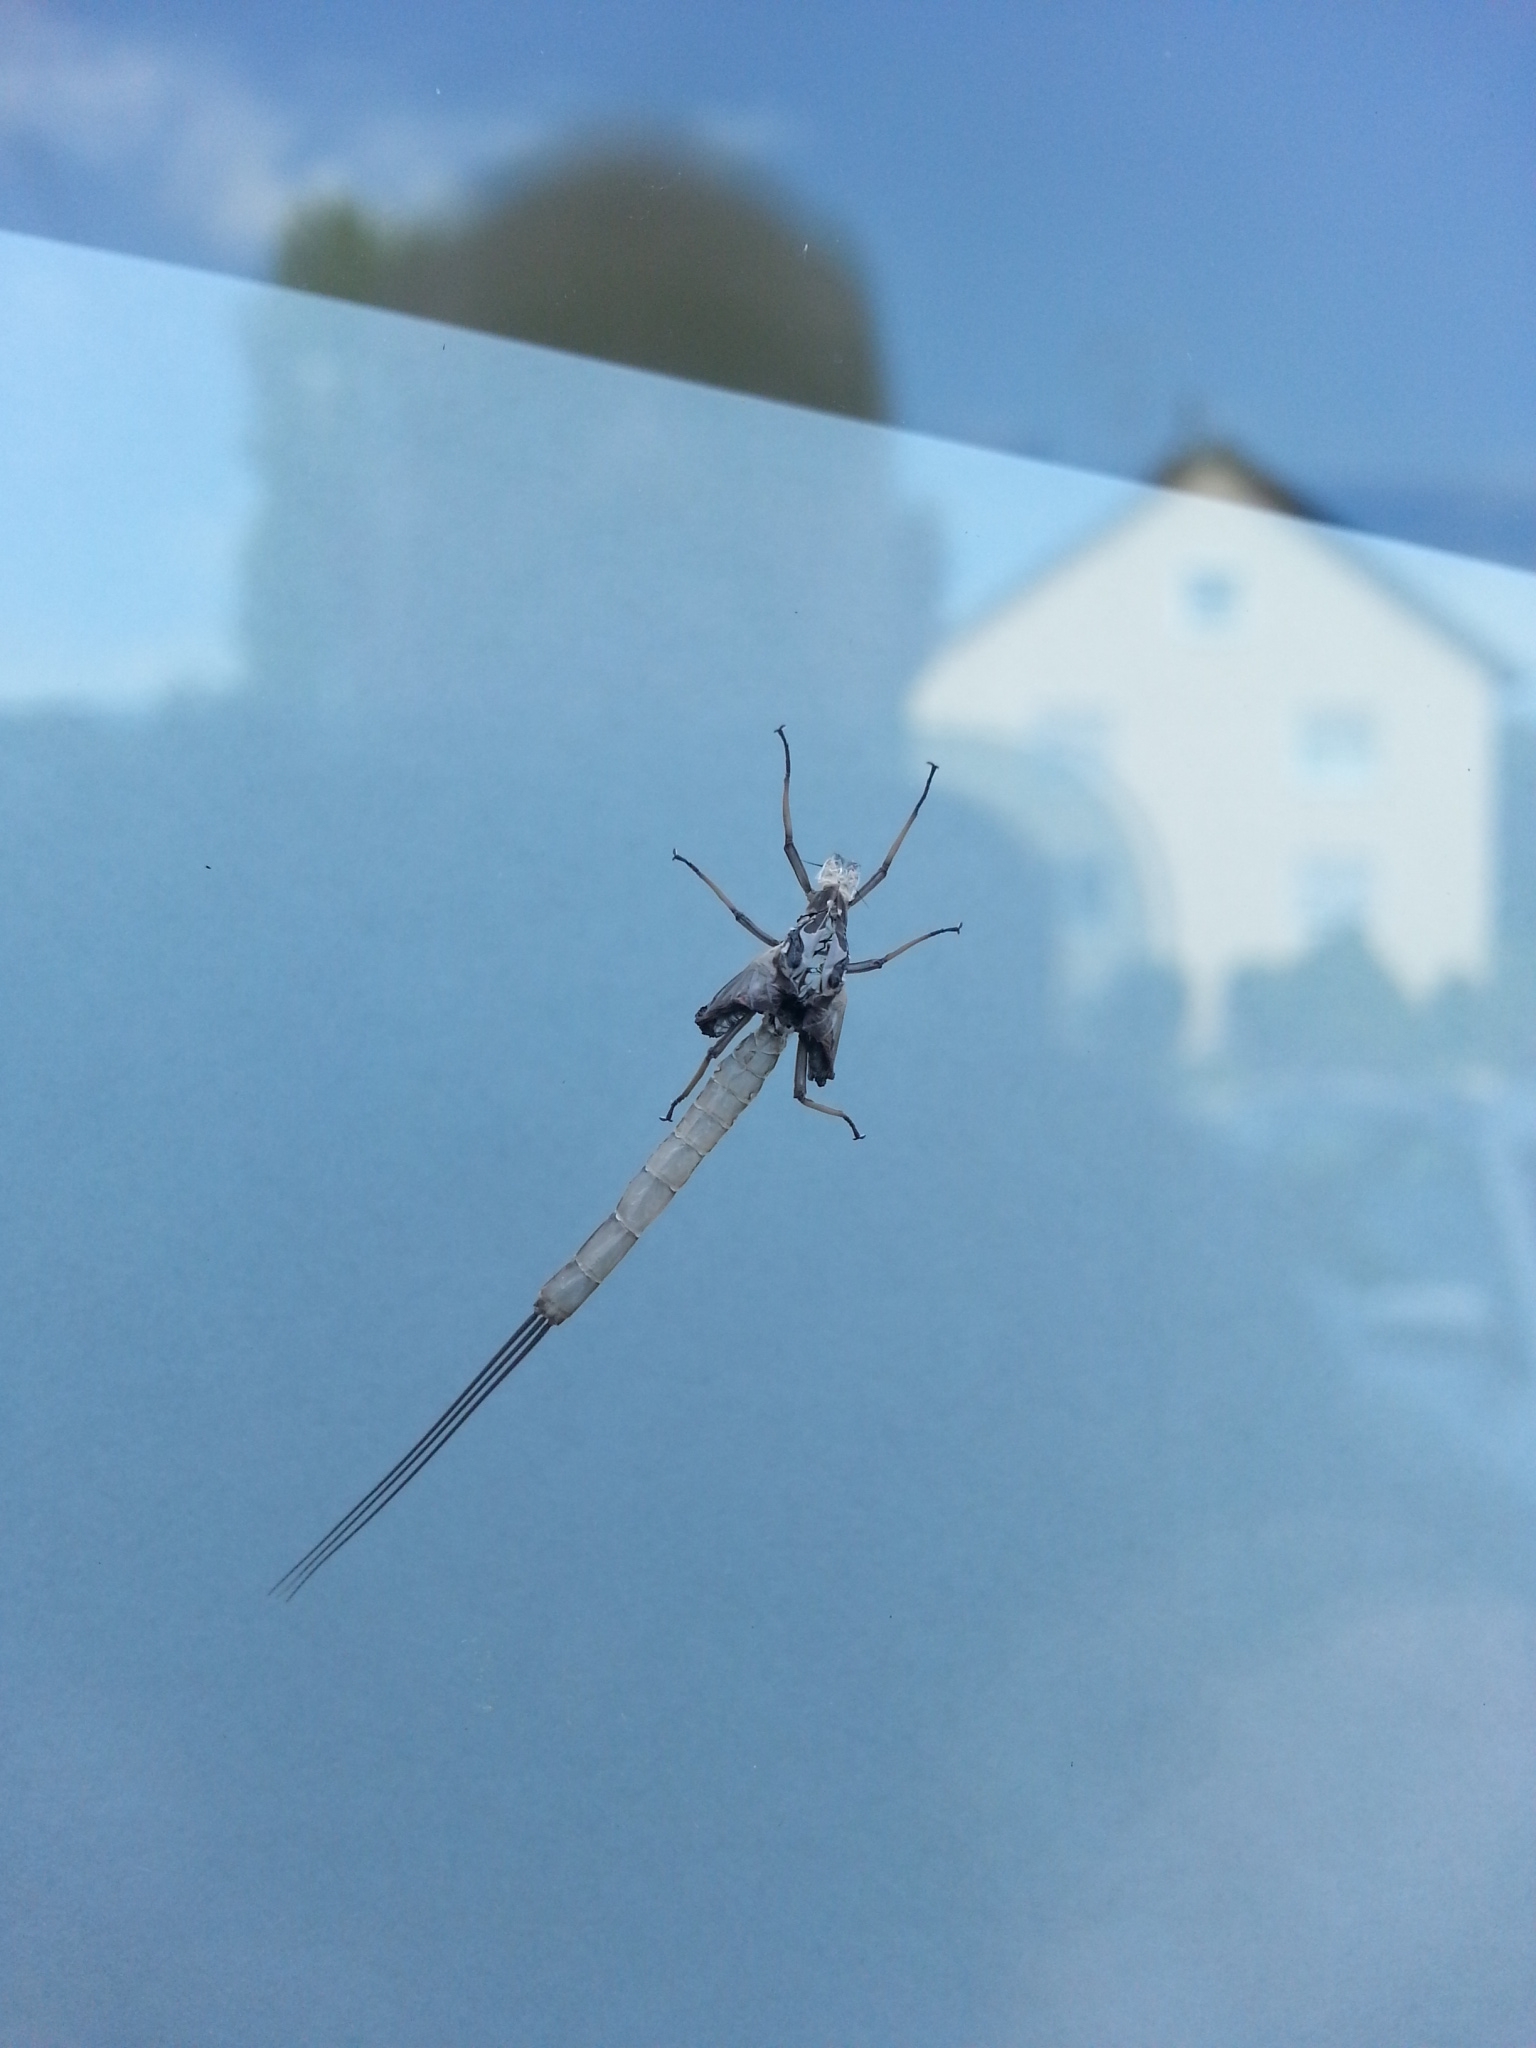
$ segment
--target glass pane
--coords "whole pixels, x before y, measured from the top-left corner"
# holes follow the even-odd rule
[[[0,1185],[2,1189],[0,1971],[21,2037],[109,2040],[1520,2040],[1531,2009],[1536,1271],[1530,576],[1316,527],[1274,508],[1270,480],[1225,457],[1157,492],[315,298],[4,237],[0,416]],[[674,849],[777,938],[805,904],[782,849],[780,724],[793,747],[794,832],[812,875],[834,851],[873,875],[937,761],[932,793],[877,893],[849,914],[855,959],[963,921],[849,990],[830,1101],[867,1135],[795,1107],[791,1055],[626,1261],[291,1604],[265,1591],[447,1409],[659,1143],[661,1114],[706,1047],[690,1018],[757,950]]]

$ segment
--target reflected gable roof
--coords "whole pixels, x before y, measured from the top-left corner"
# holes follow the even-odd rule
[[[1161,501],[1159,493],[1176,491],[1227,503],[1239,508],[1276,514],[1306,524],[1318,544],[1343,564],[1387,594],[1437,636],[1482,668],[1492,683],[1511,683],[1519,677],[1517,667],[1440,609],[1405,577],[1394,575],[1383,562],[1348,544],[1352,529],[1314,502],[1304,500],[1229,444],[1213,441],[1198,443],[1167,459],[1149,479],[1143,496],[1090,533],[1076,540],[1043,569],[990,607],[947,643],[945,655],[988,633],[993,626],[1071,564],[1110,543],[1119,530],[1143,518]]]

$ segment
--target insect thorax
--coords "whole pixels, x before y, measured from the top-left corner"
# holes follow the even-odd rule
[[[779,967],[803,1004],[832,996],[842,984],[849,957],[846,936],[846,911],[842,895],[834,889],[818,892],[778,949]]]

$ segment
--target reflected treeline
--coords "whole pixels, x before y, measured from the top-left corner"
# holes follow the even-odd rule
[[[1359,930],[1346,928],[1331,935],[1290,965],[1247,969],[1235,974],[1228,995],[1223,1035],[1209,1071],[1233,1078],[1352,1071],[1407,1076],[1448,1076],[1479,1066],[1517,1072],[1536,1065],[1536,950],[1512,938],[1501,946],[1493,976],[1481,985],[1453,979],[1419,1000],[1404,992]],[[1130,1076],[1172,1081],[1181,1066],[1181,1037],[1190,1009],[1187,985],[1171,965],[1146,961],[1125,968],[1099,995],[1062,1019],[1068,1043]]]
[[[1248,970],[1236,976],[1230,993],[1226,1054],[1232,1067],[1255,1070],[1360,1068],[1391,1072],[1456,1070],[1480,1062],[1506,1069],[1536,1062],[1536,956],[1511,943],[1503,948],[1495,976],[1481,986],[1453,980],[1417,1002],[1405,994],[1357,930],[1336,933],[1290,967]]]
[[[1501,735],[1499,805],[1500,863],[1499,867],[1500,927],[1510,943],[1526,949],[1536,961],[1536,725],[1528,715],[1506,720]]]
[[[275,276],[283,284],[834,413],[876,421],[886,412],[873,320],[863,288],[845,253],[827,246],[822,230],[756,189],[675,151],[652,147],[577,155],[528,178],[471,214],[401,227],[384,223],[345,199],[306,209],[289,227],[278,253]]]
[[[1233,1077],[1347,1071],[1431,1077],[1485,1067],[1518,1073],[1536,1065],[1536,951],[1515,942],[1505,942],[1488,983],[1448,982],[1418,1000],[1404,992],[1359,930],[1340,930],[1285,967],[1248,967],[1233,977],[1221,1041],[1205,1071]],[[1165,963],[1142,961],[1117,974],[1103,991],[1061,1019],[1065,1041],[1095,1060],[1150,1081],[1170,1081],[1179,1073],[1190,998],[1183,975]]]

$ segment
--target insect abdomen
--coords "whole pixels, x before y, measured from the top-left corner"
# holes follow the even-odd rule
[[[552,1324],[567,1320],[616,1266],[760,1090],[783,1050],[787,1037],[766,1022],[720,1063],[674,1130],[665,1137],[625,1189],[616,1206],[568,1262],[545,1282],[535,1306]]]

